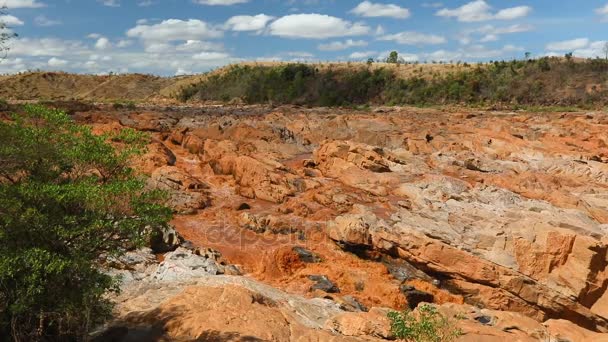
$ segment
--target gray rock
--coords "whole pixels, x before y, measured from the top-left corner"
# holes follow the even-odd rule
[[[303,247],[295,246],[297,247],[293,247],[293,251],[297,254],[298,254],[300,260],[305,263],[318,263],[322,261],[321,257],[315,253]]]
[[[331,281],[330,281],[328,277],[324,275],[309,275],[308,278],[316,283],[311,287],[311,290],[320,290],[329,293],[339,293],[340,291],[338,287]]]

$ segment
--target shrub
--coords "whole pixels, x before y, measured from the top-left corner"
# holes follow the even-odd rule
[[[389,312],[388,317],[391,322],[391,333],[398,339],[410,342],[447,342],[452,341],[462,335],[462,332],[447,318],[437,311],[434,306],[423,304],[418,309],[417,315],[410,311],[398,312]]]
[[[164,198],[160,193],[143,191],[144,181],[135,175],[128,164],[130,158],[143,152],[148,137],[138,132],[126,129],[115,135],[94,135],[89,128],[73,123],[65,113],[40,106],[26,105],[22,115],[14,115],[10,121],[0,121],[0,232],[0,295],[2,303],[0,314],[0,335],[22,341],[55,340],[69,341],[85,339],[88,330],[108,317],[111,307],[105,296],[108,290],[116,290],[116,281],[99,270],[99,263],[107,256],[118,256],[128,248],[141,245],[146,241],[149,227],[163,227],[170,218],[170,210],[158,204]]]

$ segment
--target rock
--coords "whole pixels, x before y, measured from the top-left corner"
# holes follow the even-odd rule
[[[153,231],[150,238],[149,245],[154,253],[164,253],[176,250],[184,241],[183,237],[177,232],[173,226],[168,226],[166,227],[158,228]]]
[[[159,264],[157,269],[152,276],[155,280],[164,282],[179,281],[184,281],[206,276],[211,275],[216,275],[222,273],[220,267],[213,257],[209,258],[195,254],[191,251],[180,247],[174,251],[166,254],[163,261]]]
[[[339,299],[340,308],[343,310],[351,312],[367,312],[369,311],[367,307],[360,302],[355,298],[351,296],[344,296]]]
[[[486,315],[479,315],[473,318],[481,324],[488,325],[492,325],[492,317],[490,317]]]
[[[331,282],[327,276],[323,275],[309,275],[308,278],[314,282],[315,282],[310,289],[313,290],[319,290],[323,291],[327,293],[339,293],[340,291],[338,287],[332,282]]]
[[[333,318],[326,323],[325,327],[334,331],[336,331],[345,336],[362,337],[366,336],[383,339],[391,339],[392,335],[390,331],[390,323],[387,317],[388,311],[387,309],[374,308],[368,312],[350,313],[344,313]]]
[[[408,306],[411,310],[415,309],[419,304],[423,302],[428,303],[434,303],[434,295],[415,289],[413,286],[405,285],[400,286],[400,290],[406,298]]]
[[[296,253],[301,261],[307,263],[318,263],[322,261],[322,260],[318,255],[307,249],[303,247],[298,246],[294,246],[292,250]]]
[[[170,197],[167,204],[170,207],[176,212],[185,213],[191,213],[196,210],[204,208],[210,205],[210,199],[206,189],[208,189],[208,185],[191,176],[187,175],[176,167],[170,166],[158,168],[153,172],[151,177],[148,181],[148,187],[167,191]]]

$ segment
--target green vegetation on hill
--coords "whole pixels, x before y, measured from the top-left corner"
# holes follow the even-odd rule
[[[77,125],[63,112],[39,106],[25,106],[24,112],[14,116],[9,120],[0,120],[0,242],[0,336],[17,341],[70,341],[85,340],[88,330],[108,317],[111,308],[105,296],[108,290],[115,290],[115,280],[99,270],[102,259],[119,256],[128,249],[141,245],[147,240],[151,227],[163,227],[170,218],[170,210],[159,204],[163,197],[162,193],[144,191],[144,181],[134,174],[128,163],[129,159],[143,151],[148,137],[133,130],[126,130],[114,135],[94,135],[88,127]]]
[[[183,101],[195,100],[228,102],[237,99],[249,104],[260,103],[291,104],[318,106],[340,106],[364,104],[405,105],[471,104],[490,105],[497,104],[539,106],[567,106],[574,105],[583,106],[604,105],[608,104],[608,61],[601,59],[574,61],[570,58],[563,59],[546,57],[537,60],[515,61],[499,61],[443,73],[437,72],[426,75],[413,75],[406,78],[398,77],[394,69],[357,66],[342,68],[320,68],[307,64],[286,64],[271,66],[258,66],[238,65],[229,67],[225,72],[212,75],[206,79],[181,90],[178,98]]]

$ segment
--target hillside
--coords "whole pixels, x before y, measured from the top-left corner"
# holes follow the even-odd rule
[[[173,83],[174,79],[155,76],[138,74],[116,75],[103,76],[48,72],[33,72],[0,77],[0,98],[11,100],[76,100],[99,101],[128,100],[144,100],[156,95],[165,87]]]
[[[103,102],[133,101],[137,102],[176,101],[195,103],[207,102],[261,104],[290,104],[314,106],[387,105],[442,105],[446,104],[494,106],[570,106],[599,108],[608,104],[608,62],[602,59],[584,59],[542,58],[537,60],[517,61],[500,61],[484,64],[441,64],[329,63],[307,64],[299,63],[253,62],[231,65],[204,74],[170,77],[137,74],[109,75],[102,76],[47,72],[27,73],[0,77],[0,99],[13,100],[71,100]]]
[[[370,104],[383,105],[438,105],[447,104],[470,105],[501,105],[578,106],[599,107],[607,104],[608,61],[601,59],[577,60],[545,57],[537,60],[517,61],[498,61],[482,65],[397,65],[389,67],[384,64],[367,66],[363,64],[328,64],[321,66],[305,64],[257,65],[240,65],[232,66],[199,82],[184,88],[179,96],[182,101],[212,101],[258,103],[291,104],[318,106],[341,106]]]

